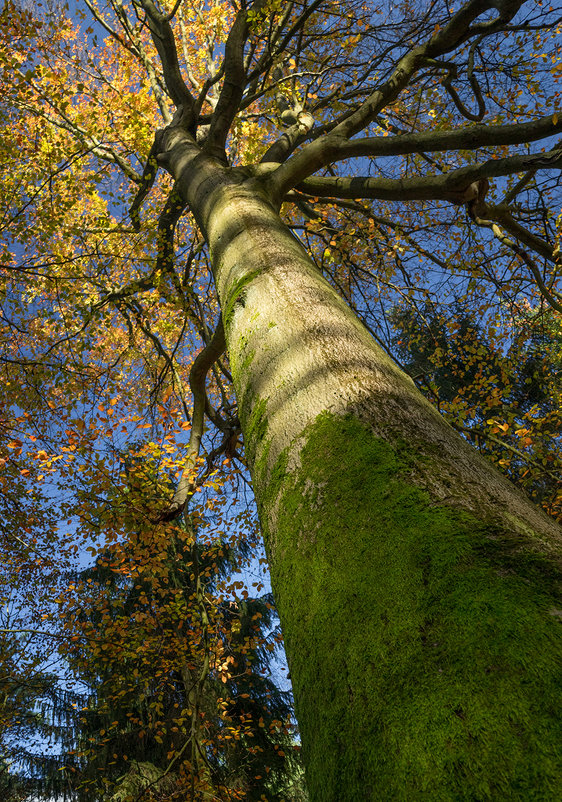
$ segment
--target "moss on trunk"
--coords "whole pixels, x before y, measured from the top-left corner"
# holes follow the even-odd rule
[[[522,546],[521,538],[451,507],[434,505],[426,493],[409,482],[411,460],[407,446],[395,448],[376,437],[358,419],[322,414],[308,427],[299,469],[287,475],[283,455],[261,492],[261,516],[271,560],[274,588],[282,619],[306,757],[308,785],[313,802],[373,800],[558,800],[562,783],[562,765],[555,751],[560,742],[560,679],[561,659],[559,575],[546,558]]]

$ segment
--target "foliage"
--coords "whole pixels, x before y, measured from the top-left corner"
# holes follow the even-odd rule
[[[66,763],[70,781],[80,799],[129,798],[128,784],[133,783],[133,798],[147,787],[160,798],[279,799],[276,786],[287,800],[286,787],[297,770],[289,700],[267,676],[278,636],[273,624],[273,606],[270,597],[234,599],[223,596],[236,556],[226,543],[204,543],[196,536],[196,512],[191,513],[187,528],[175,526],[168,532],[166,555],[155,553],[154,541],[146,543],[139,554],[140,533],[99,556],[94,567],[82,572],[77,587],[79,600],[64,610],[65,626],[74,633],[67,648],[67,659],[90,691],[81,712],[74,760]]]
[[[562,514],[560,489],[561,451],[560,407],[561,335],[558,321],[547,311],[529,327],[525,325],[527,316],[515,322],[509,342],[498,338],[492,325],[484,327],[470,317],[470,312],[457,305],[451,310],[426,307],[419,319],[408,306],[394,311],[392,321],[399,333],[396,337],[397,352],[404,361],[407,371],[457,429],[472,439],[481,451],[495,460],[503,470],[549,513],[559,519]]]
[[[558,3],[471,0],[366,4],[362,0],[232,3],[227,0],[75,2],[7,0],[0,13],[0,254],[1,554],[0,733],[2,768],[14,761],[34,766],[68,688],[51,677],[64,671],[61,655],[80,673],[91,694],[80,736],[94,739],[73,767],[89,780],[103,761],[99,788],[123,775],[125,755],[163,771],[204,788],[209,774],[227,798],[282,795],[283,755],[291,736],[271,731],[267,744],[258,743],[273,722],[277,695],[259,672],[265,665],[257,639],[271,612],[237,578],[223,574],[227,559],[247,539],[260,557],[243,439],[224,337],[208,232],[187,206],[174,155],[187,143],[198,155],[275,207],[322,273],[390,355],[403,361],[446,418],[557,519],[562,513],[557,481],[560,459],[560,250],[561,10]],[[271,778],[256,786],[251,748],[264,747]],[[205,678],[196,705],[187,699],[181,667]],[[231,308],[221,310],[226,327],[252,276],[243,276]],[[235,689],[249,694],[248,709],[228,707]],[[254,692],[268,713],[255,729]],[[171,735],[191,726],[196,735]]]

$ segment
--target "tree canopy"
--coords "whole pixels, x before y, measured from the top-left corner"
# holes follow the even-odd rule
[[[187,553],[197,554],[193,515],[213,558],[208,577],[221,572],[222,549],[242,549],[257,576],[253,588],[232,575],[212,587],[214,611],[229,597],[236,610],[262,590],[264,557],[256,533],[255,492],[270,560],[288,552],[274,526],[280,502],[267,496],[278,475],[294,472],[302,457],[291,452],[320,412],[331,414],[369,361],[356,355],[351,340],[368,336],[385,351],[381,376],[401,365],[449,423],[552,518],[562,518],[560,412],[560,295],[562,6],[556,3],[474,0],[412,2],[225,0],[28,2],[9,0],[0,13],[0,122],[1,330],[1,540],[4,559],[0,697],[3,760],[21,760],[27,720],[13,717],[50,693],[48,662],[73,661],[84,677],[116,661],[117,640],[96,651],[93,633],[79,658],[71,658],[75,607],[110,630],[111,604],[146,622],[147,611],[134,606],[147,588],[168,590]],[[434,423],[420,435],[400,420],[406,402],[387,392],[387,417],[371,428],[402,443],[399,454],[431,441]],[[238,634],[221,617],[206,657],[193,658],[198,670],[211,653],[217,683]],[[438,505],[452,504],[472,513],[478,505],[465,493],[473,470],[463,466],[464,477],[435,490]],[[433,486],[424,449],[402,472],[431,493]],[[107,588],[84,598],[86,561],[108,571]],[[203,790],[209,761],[218,772],[222,758],[206,745],[207,760],[189,763]],[[281,605],[282,624],[303,619],[306,594]],[[319,483],[311,480],[300,493],[322,524]],[[499,490],[496,500],[480,495],[483,515],[510,505]],[[334,310],[346,308],[359,320],[349,337]],[[369,419],[360,391],[344,411]],[[164,649],[173,647],[164,620],[175,604],[163,591]],[[296,532],[311,532],[292,507],[286,506]],[[301,264],[308,260],[295,281],[282,254]],[[483,800],[502,791],[478,779]],[[318,275],[326,280],[318,294],[310,289]],[[170,684],[175,666],[158,669]],[[239,798],[258,799],[242,783]],[[314,725],[305,725],[305,755]],[[521,535],[540,517],[516,526]],[[130,696],[133,715],[140,689]],[[190,620],[184,608],[173,621]]]

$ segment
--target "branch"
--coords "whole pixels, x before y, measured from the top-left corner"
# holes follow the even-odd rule
[[[193,113],[195,106],[195,100],[185,83],[181,74],[174,34],[168,16],[159,11],[153,0],[138,0],[139,4],[147,13],[149,27],[153,41],[161,61],[166,87],[170,97],[177,108],[183,110],[185,126],[190,130],[197,124]]]
[[[181,295],[183,294],[177,275],[173,269],[174,261],[174,235],[176,225],[187,205],[174,185],[168,197],[165,205],[159,217],[157,244],[158,250],[156,264],[156,271],[160,271],[170,274],[170,270],[175,275],[178,283],[177,289]]]
[[[562,169],[562,150],[557,149],[545,153],[531,154],[518,154],[500,159],[492,159],[480,164],[470,165],[439,175],[394,179],[363,177],[348,178],[336,177],[310,177],[300,183],[299,189],[313,196],[352,199],[369,198],[383,200],[448,200],[456,204],[467,203],[474,199],[475,193],[472,186],[484,179],[509,175],[535,169]]]
[[[141,180],[139,175],[124,157],[117,153],[114,149],[100,141],[74,122],[57,107],[46,99],[49,104],[60,117],[59,118],[47,113],[38,107],[29,105],[24,103],[20,104],[22,108],[44,119],[55,126],[70,133],[79,140],[83,142],[89,152],[103,160],[117,165],[130,180],[138,184]]]
[[[138,325],[141,330],[151,341],[160,355],[165,361],[167,366],[166,370],[170,371],[181,402],[186,420],[189,422],[190,418],[185,397],[185,393],[183,383],[174,362],[174,352],[171,356],[164,347],[159,339],[152,331],[148,322],[143,322],[140,307],[136,305],[129,305],[129,309],[133,312]],[[157,393],[159,384],[164,379],[165,373],[163,370],[158,377],[156,387],[152,392]],[[127,321],[127,316],[121,308],[118,308]],[[183,336],[183,329],[180,336]]]
[[[405,240],[415,251],[421,254],[428,260],[433,262],[442,269],[447,270],[449,266],[433,252],[422,246],[409,234],[407,228],[402,225],[398,222],[376,215],[368,206],[364,206],[359,202],[336,199],[330,201],[330,205],[333,204],[343,209],[349,209],[371,220],[379,226],[387,227],[394,231],[399,232],[401,238]],[[311,209],[314,215],[309,215],[309,211],[303,210],[307,216],[319,216],[315,209]]]
[[[442,83],[447,92],[452,99],[457,109],[462,115],[468,119],[478,122],[484,117],[486,108],[479,84],[473,72],[474,64],[474,54],[479,41],[483,38],[483,34],[479,39],[472,44],[470,48],[468,62],[467,73],[471,87],[478,105],[478,112],[475,114],[469,111],[462,101],[456,90],[452,85],[452,81],[456,76],[456,65],[454,71],[450,71]]]
[[[175,16],[176,15],[183,0],[176,0],[174,6],[171,10],[166,16],[166,21],[171,21]]]
[[[122,4],[119,0],[111,0],[111,4],[120,23],[126,35],[132,44],[128,44],[125,38],[121,37],[106,24],[103,18],[91,4],[90,0],[85,1],[95,17],[111,34],[115,38],[138,59],[145,69],[149,79],[155,98],[165,122],[170,122],[171,117],[167,105],[162,83],[147,53],[142,40],[131,24]]]
[[[497,239],[504,245],[508,247],[521,258],[531,271],[541,294],[550,306],[558,312],[562,312],[562,304],[557,298],[557,294],[554,294],[546,285],[539,269],[535,263],[521,246],[508,237],[495,222],[474,216],[474,220],[479,226],[489,228]],[[554,262],[554,256],[550,257]]]
[[[303,29],[305,23],[309,18],[322,4],[325,0],[314,0],[302,13],[295,21],[280,40],[285,25],[288,21],[294,4],[292,2],[286,4],[278,24],[272,34],[267,46],[258,60],[254,68],[248,76],[249,83],[251,83],[257,80],[263,72],[269,69],[273,62],[276,55],[284,53],[287,48],[290,41],[296,33]],[[275,45],[273,50],[271,45]]]
[[[429,59],[434,60],[455,49],[473,36],[494,32],[496,23],[508,21],[518,11],[522,0],[502,0],[502,11],[491,27],[485,22],[485,28],[469,27],[484,12],[497,7],[498,3],[490,0],[470,0],[440,29],[425,44],[414,47],[398,60],[389,78],[377,86],[360,106],[334,127],[331,132],[317,139],[305,147],[276,170],[268,180],[269,190],[281,200],[288,190],[300,184],[303,180],[339,157],[340,148],[349,139],[372,123],[384,108],[397,99],[418,69]]]
[[[187,46],[187,34],[183,17],[180,13],[179,19],[180,37],[184,62],[184,70],[186,71],[187,77],[194,89],[198,91],[200,90],[200,84],[197,80],[190,67],[190,55]]]
[[[148,155],[141,179],[139,188],[133,200],[129,213],[132,225],[135,231],[139,232],[141,227],[140,214],[140,209],[145,199],[149,193],[154,183],[158,168],[157,157],[159,148],[158,136],[156,136]]]
[[[193,403],[192,426],[187,451],[186,464],[176,490],[169,507],[162,515],[160,520],[167,521],[173,520],[184,508],[195,487],[193,473],[200,451],[201,441],[204,429],[204,417],[207,400],[205,384],[207,373],[215,361],[219,358],[226,348],[222,318],[218,324],[211,340],[197,356],[190,371],[189,382],[193,397]]]
[[[205,151],[222,160],[226,160],[225,149],[227,136],[242,99],[246,78],[244,63],[244,48],[249,30],[248,15],[246,10],[239,10],[225,44],[224,69],[224,82],[211,122],[209,133],[204,147]],[[261,4],[259,1],[253,8],[259,10]]]
[[[558,481],[560,479],[560,475],[552,471],[550,471],[541,464],[524,452],[497,437],[490,432],[488,432],[478,427],[470,428],[457,423],[451,419],[447,421],[458,431],[469,435],[478,439],[487,439],[510,451],[522,459],[527,463],[539,469],[541,473],[545,474]]]
[[[531,122],[493,126],[472,125],[450,130],[426,131],[393,136],[369,137],[348,141],[330,134],[312,143],[302,151],[315,155],[314,164],[326,167],[335,162],[355,157],[380,157],[460,150],[475,150],[482,147],[489,147],[524,144],[550,137],[562,131],[562,116],[549,114]],[[304,132],[300,121],[272,145],[261,160],[263,167],[257,166],[256,174],[270,174],[269,182],[278,183],[281,163]],[[305,171],[308,177],[312,172],[308,167]],[[287,193],[292,188],[289,183],[286,188]]]
[[[485,217],[499,223],[511,234],[542,257],[552,262],[556,261],[554,250],[548,242],[535,235],[515,220],[507,208],[502,204],[498,206],[485,206]]]
[[[9,634],[27,634],[57,638],[62,638],[67,639],[68,636],[65,634],[60,634],[54,633],[28,628],[20,628],[14,629],[4,628],[0,628],[0,633]]]
[[[530,122],[493,126],[472,125],[450,130],[425,131],[417,133],[404,134],[392,137],[370,137],[343,142],[339,145],[337,159],[356,157],[405,155],[414,153],[459,150],[473,150],[483,147],[489,147],[524,144],[550,137],[562,131],[562,113],[559,120],[557,115],[550,114]]]
[[[514,187],[507,192],[502,201],[501,205],[508,206],[534,177],[536,173],[536,170],[530,170],[522,176],[522,178],[516,183]]]
[[[125,40],[110,26],[94,4],[89,0],[84,0],[85,4],[98,24],[100,24],[117,42],[138,58],[139,54],[136,48],[136,42],[130,43]],[[123,17],[126,19],[126,16],[124,10],[115,6],[113,2],[112,4],[119,20],[129,35],[129,30],[123,21]],[[123,16],[118,12],[121,11]],[[132,42],[132,37],[130,37]]]

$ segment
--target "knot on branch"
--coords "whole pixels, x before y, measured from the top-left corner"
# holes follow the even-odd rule
[[[485,215],[486,206],[485,199],[490,185],[487,178],[483,178],[478,181],[472,183],[467,189],[468,199],[466,200],[467,212],[470,218],[474,220]]]
[[[456,189],[448,190],[447,197],[450,201],[457,205],[466,205],[469,216],[473,219],[479,205],[485,203],[485,198],[489,188],[489,181],[486,177],[472,182],[462,189]]]

